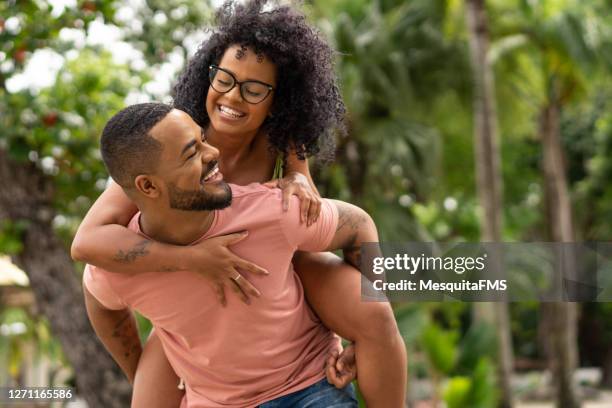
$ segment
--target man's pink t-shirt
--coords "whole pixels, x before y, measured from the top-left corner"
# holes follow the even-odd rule
[[[262,294],[248,306],[230,294],[225,308],[220,305],[208,281],[195,273],[187,271],[169,273],[149,272],[131,276],[106,271],[88,265],[85,271],[84,281],[88,289],[102,304],[111,309],[132,308],[151,320],[160,338],[169,361],[176,372],[185,382],[186,394],[181,407],[251,407],[307,387],[324,378],[325,361],[331,349],[339,347],[339,339],[323,326],[306,303],[301,283],[290,262],[296,250],[323,251],[328,247],[336,231],[338,216],[335,205],[324,199],[318,221],[309,227],[299,222],[299,200],[293,195],[288,213],[282,210],[280,190],[252,184],[248,186],[232,186],[233,198],[231,206],[221,211],[215,211],[212,226],[199,240],[245,230],[249,232],[248,237],[230,248],[235,254],[268,270],[270,276],[258,276],[240,271]],[[129,228],[139,232],[139,213],[130,221]]]

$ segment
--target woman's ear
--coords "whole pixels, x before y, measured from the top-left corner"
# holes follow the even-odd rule
[[[152,177],[148,175],[140,175],[135,178],[134,183],[136,190],[141,194],[148,198],[157,198],[161,194],[157,181]]]

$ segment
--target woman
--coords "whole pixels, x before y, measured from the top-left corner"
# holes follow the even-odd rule
[[[283,188],[285,206],[292,194],[299,195],[302,221],[311,224],[318,216],[320,199],[309,172],[306,156],[329,151],[334,129],[343,132],[344,107],[333,73],[331,49],[306,22],[304,16],[290,7],[279,7],[262,13],[266,1],[252,1],[243,6],[227,2],[217,14],[218,27],[190,61],[175,87],[175,107],[189,113],[205,131],[209,142],[220,150],[219,166],[227,182],[243,185],[255,182],[266,182],[284,170],[285,176],[267,185]],[[388,304],[360,302],[360,273],[330,254],[301,254],[294,259],[294,266],[301,278],[308,301],[326,325],[341,336],[354,342],[360,389],[369,407],[403,407],[406,370],[404,346]],[[232,279],[241,270],[261,272],[260,268],[232,254],[228,246],[240,239],[242,234],[209,239],[193,247],[177,247],[148,241],[124,228],[137,209],[116,185],[112,185],[96,202],[84,220],[73,243],[73,254],[75,258],[118,273],[137,273],[145,271],[169,272],[184,269],[199,272],[214,283],[220,302],[225,303],[224,288],[230,288],[245,302],[258,291],[245,279]],[[174,391],[178,380],[166,360],[158,340],[153,335],[145,347],[136,375],[133,406],[178,406],[181,395]],[[328,378],[340,388],[352,379],[340,362],[328,366]]]

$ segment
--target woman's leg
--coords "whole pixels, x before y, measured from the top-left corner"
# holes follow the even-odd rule
[[[359,388],[369,408],[399,408],[405,406],[405,395],[407,376],[407,361],[405,345],[397,327],[390,305],[385,302],[361,302],[361,273],[332,253],[307,253],[299,252],[293,259],[294,267],[301,279],[309,303],[327,327],[344,338],[354,342],[355,347]]]
[[[139,361],[135,377],[131,408],[179,408],[184,394],[183,390],[178,389],[179,379],[167,359],[160,340],[154,330],[146,343]]]

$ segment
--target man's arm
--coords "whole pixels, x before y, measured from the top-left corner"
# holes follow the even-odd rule
[[[142,350],[135,319],[130,309],[112,310],[107,308],[98,301],[89,291],[84,284],[83,289],[88,317],[97,335],[103,344],[126,375],[130,383],[133,384],[135,373]]]
[[[338,222],[335,234],[327,250],[343,249],[344,260],[359,270],[361,269],[361,245],[365,242],[378,242],[378,235],[375,224],[369,214],[360,208],[351,204],[342,201],[334,200],[329,200],[336,206],[338,213]],[[369,279],[373,280],[374,275],[370,273],[365,276]]]

